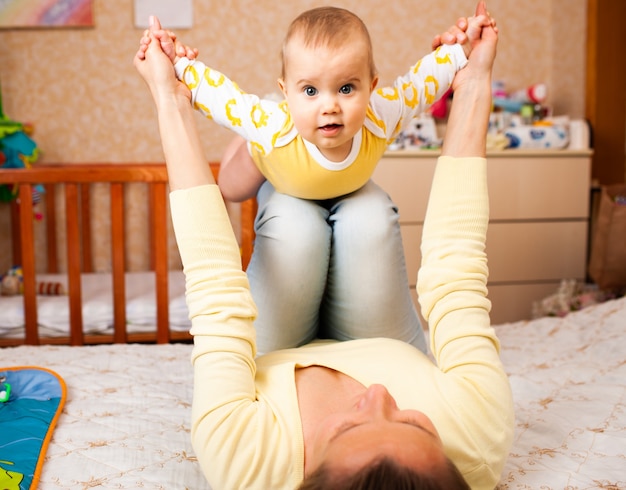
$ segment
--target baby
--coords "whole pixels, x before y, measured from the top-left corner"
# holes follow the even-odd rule
[[[258,353],[301,345],[317,337],[344,339],[384,336],[403,340],[426,353],[424,334],[409,289],[397,209],[385,192],[371,180],[375,167],[391,141],[450,87],[457,71],[466,64],[472,40],[481,32],[480,24],[472,30],[472,18],[464,19],[464,26],[436,37],[433,44],[461,41],[463,45],[444,45],[422,59],[390,87],[377,89],[378,79],[370,37],[362,20],[344,8],[324,7],[304,12],[291,23],[282,47],[282,73],[278,82],[285,99],[278,102],[243,93],[236,84],[221,73],[197,61],[197,51],[179,42],[173,33],[163,30],[155,17],[142,38],[137,56],[141,60],[153,36],[173,63],[178,78],[189,89],[194,106],[205,115],[244,138],[236,138],[237,150],[222,160],[219,185],[223,195],[256,196],[259,207],[255,224],[255,246],[247,272],[258,313],[255,323]]]
[[[290,25],[282,49],[282,74],[277,82],[286,100],[277,102],[242,92],[236,84],[221,73],[196,60],[197,50],[181,45],[169,31],[162,30],[157,19],[152,19],[151,30],[175,66],[176,75],[191,91],[193,105],[207,117],[247,139],[249,152],[259,170],[278,192],[305,199],[322,200],[345,195],[358,190],[369,180],[380,158],[399,132],[407,128],[413,118],[426,110],[448,90],[457,71],[466,64],[470,49],[469,43],[441,46],[419,61],[390,87],[377,88],[378,79],[369,32],[361,19],[348,10],[332,7],[320,7],[302,13]],[[141,44],[146,48],[150,38],[146,33]]]

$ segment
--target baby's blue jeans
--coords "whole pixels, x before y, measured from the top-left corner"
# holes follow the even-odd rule
[[[316,338],[343,340],[378,337],[395,338],[409,343],[426,353],[424,333],[410,295],[397,208],[387,194],[370,180],[364,187],[353,193],[333,199],[322,201],[303,200],[279,193],[266,181],[258,192],[258,211],[255,222],[256,235],[253,254],[247,270],[253,297],[260,313],[255,323],[258,353],[262,354],[273,350],[300,346]]]

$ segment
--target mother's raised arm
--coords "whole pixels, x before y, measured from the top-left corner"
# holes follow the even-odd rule
[[[230,470],[232,454],[246,452],[253,461],[255,453],[253,441],[257,439],[256,428],[262,425],[257,422],[255,379],[256,368],[255,361],[256,351],[254,323],[257,312],[249,288],[247,277],[242,269],[239,250],[221,194],[215,182],[203,153],[187,88],[176,79],[171,61],[162,51],[159,43],[153,37],[142,55],[136,55],[134,64],[150,89],[157,110],[160,133],[171,187],[170,204],[176,238],[186,277],[186,300],[192,325],[191,330],[194,340],[192,359],[194,370],[194,395],[192,409],[192,443],[199,462],[213,488],[238,488],[231,481],[241,476]]]

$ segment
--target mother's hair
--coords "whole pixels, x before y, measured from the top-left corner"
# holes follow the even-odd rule
[[[378,490],[382,488],[392,488],[396,490],[471,490],[458,469],[448,457],[443,466],[426,474],[417,472],[413,469],[400,465],[388,458],[383,458],[349,475],[342,475],[323,464],[309,477],[304,480],[298,490]]]

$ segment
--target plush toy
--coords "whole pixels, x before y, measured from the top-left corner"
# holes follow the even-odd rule
[[[28,168],[38,159],[39,151],[36,144],[30,137],[33,132],[33,126],[29,124],[24,124],[10,119],[4,114],[2,104],[2,95],[0,89],[0,166],[6,168]],[[0,185],[0,201],[11,201],[17,196],[17,186],[13,185]],[[33,194],[43,192],[42,186],[37,186]],[[34,200],[38,197],[33,195]]]
[[[21,267],[16,266],[11,268],[8,272],[1,277],[0,284],[0,295],[9,296],[23,294],[23,275]],[[66,294],[63,285],[59,282],[38,281],[36,284],[36,293],[40,295],[62,295]]]

